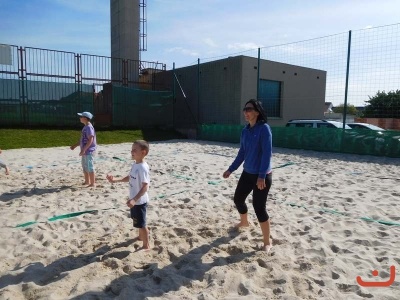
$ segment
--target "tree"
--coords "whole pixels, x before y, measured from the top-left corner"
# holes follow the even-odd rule
[[[395,91],[391,91],[387,93],[384,91],[380,92],[379,90],[376,95],[372,97],[368,96],[369,100],[364,102],[369,103],[365,107],[361,117],[380,118],[400,118],[400,89]]]
[[[352,115],[356,115],[358,111],[357,112],[357,108],[354,105],[350,104],[348,104],[347,107],[346,114]],[[344,104],[339,104],[341,105],[332,108],[333,112],[336,113],[343,113],[344,111]]]

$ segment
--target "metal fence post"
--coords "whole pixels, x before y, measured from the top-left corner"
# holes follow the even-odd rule
[[[173,62],[173,72],[172,79],[173,95],[173,109],[172,107],[173,113],[172,111],[173,117],[172,115],[173,123],[173,127],[175,130],[175,111],[176,95],[176,91],[175,72],[175,62]]]
[[[343,116],[343,129],[344,129],[346,118],[347,120],[347,106],[348,90],[349,72],[350,59],[351,49],[351,30],[349,31],[348,44],[347,63],[346,74],[345,93],[344,105]]]
[[[348,48],[347,59],[346,76],[345,91],[345,95],[343,111],[343,120],[342,135],[340,147],[342,153],[343,152],[344,146],[344,142],[345,128],[347,116],[347,105],[348,91],[349,71],[350,60],[351,48],[351,30],[349,31],[348,42]]]
[[[81,85],[82,83],[81,57],[80,54],[75,54],[75,83],[77,86],[78,93],[79,97],[79,105],[77,101],[75,104],[76,108],[74,109],[78,112],[79,111],[81,111],[82,101]]]
[[[255,99],[259,100],[259,96],[260,92],[259,91],[260,75],[260,48],[258,48],[258,52],[257,69],[257,98]]]
[[[200,120],[200,58],[198,58],[197,71],[197,120]],[[197,131],[197,128],[196,129]]]
[[[24,125],[27,125],[29,120],[28,113],[28,104],[26,90],[26,61],[25,50],[23,47],[19,47],[18,50],[20,55],[19,56],[19,72],[18,76],[20,81],[20,102],[21,112],[20,110],[21,118],[22,120]]]

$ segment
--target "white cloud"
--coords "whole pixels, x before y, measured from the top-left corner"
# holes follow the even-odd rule
[[[195,57],[199,56],[199,53],[195,51],[187,49],[180,47],[174,47],[172,48],[166,49],[166,52],[171,53],[178,53],[190,56],[194,56]]]
[[[203,41],[206,45],[212,47],[216,48],[219,46],[210,38],[205,38]]]
[[[246,43],[238,43],[238,42],[236,43],[228,44],[227,48],[231,50],[238,51],[250,50],[260,48],[258,47],[263,47],[263,46],[255,44],[256,43],[250,43],[252,42]]]

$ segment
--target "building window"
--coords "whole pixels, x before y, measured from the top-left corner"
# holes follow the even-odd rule
[[[260,79],[259,88],[259,99],[262,103],[268,117],[281,117],[281,81],[276,81]]]

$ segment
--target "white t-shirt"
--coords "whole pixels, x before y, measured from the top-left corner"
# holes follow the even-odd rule
[[[136,164],[135,162],[132,166],[131,170],[129,174],[129,182],[130,190],[129,199],[133,199],[138,193],[142,187],[142,184],[145,183],[150,184],[149,165],[145,162],[144,162]],[[149,197],[147,192],[135,203],[138,205],[144,204],[148,202],[149,201]]]

